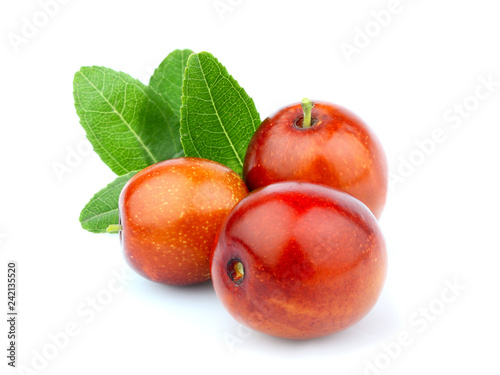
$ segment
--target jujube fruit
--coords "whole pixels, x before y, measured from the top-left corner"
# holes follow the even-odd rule
[[[375,135],[361,119],[346,109],[330,103],[320,102],[313,103],[305,98],[302,105],[298,103],[285,107],[263,121],[251,139],[244,161],[243,177],[250,191],[274,183],[284,181],[303,181],[324,184],[345,191],[365,203],[376,217],[380,218],[386,199],[388,180],[387,160],[383,148]]]
[[[200,283],[210,279],[209,256],[216,233],[222,221],[228,213],[249,191],[241,178],[229,168],[211,160],[196,158],[177,158],[158,163],[139,172],[126,184],[121,193],[119,201],[122,246],[126,259],[133,269],[143,276],[155,282],[173,285],[184,285]]]
[[[387,259],[384,239],[376,219],[366,206],[348,194],[322,185],[300,182],[283,182],[270,185],[251,193],[238,204],[223,222],[211,256],[211,269],[214,288],[218,297],[232,316],[241,323],[258,331],[275,336],[293,339],[305,339],[323,336],[345,329],[363,318],[375,304],[381,292],[386,275]]]

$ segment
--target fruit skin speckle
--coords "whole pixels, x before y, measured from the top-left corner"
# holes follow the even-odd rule
[[[146,278],[159,283],[174,285],[187,285],[200,283],[210,279],[209,254],[217,231],[222,221],[232,208],[248,194],[248,189],[240,177],[230,169],[214,161],[198,158],[185,157],[163,161],[149,167],[136,174],[123,188],[119,200],[120,222],[122,229],[120,235],[122,247],[126,260],[133,269]]]
[[[347,328],[363,318],[375,304],[381,292],[386,276],[387,258],[384,238],[374,215],[359,201],[346,193],[321,185],[302,182],[281,182],[257,190],[251,193],[237,205],[223,222],[211,255],[211,266],[213,285],[218,297],[232,316],[241,323],[260,332],[280,337],[294,339],[306,339],[324,336]],[[230,267],[236,261],[241,263],[244,275],[235,282]]]

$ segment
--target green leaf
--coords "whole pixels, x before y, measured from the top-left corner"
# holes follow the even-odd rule
[[[183,151],[180,143],[178,116],[173,112],[165,98],[156,91],[124,73],[101,67],[83,67],[75,74],[74,83],[74,94],[76,111],[85,130],[88,138],[96,152],[107,165],[119,176],[135,170],[140,170],[154,163],[182,155]]]
[[[245,153],[251,138],[261,121],[253,101],[233,77],[229,75],[226,68],[212,55],[206,52],[200,52],[189,57],[184,80],[181,113],[181,140],[186,156],[200,157],[217,161],[231,168],[241,175]]]
[[[180,113],[182,90],[182,84],[187,63],[189,56],[194,52],[189,49],[180,50],[178,49],[169,54],[155,71],[149,82],[149,86],[162,96],[168,104],[171,110],[176,115],[178,120],[180,119]]]
[[[118,177],[112,182],[93,196],[81,212],[79,220],[83,228],[88,231],[95,233],[106,233],[108,226],[119,224],[119,217],[118,200],[121,192],[126,183],[138,172],[136,170]]]

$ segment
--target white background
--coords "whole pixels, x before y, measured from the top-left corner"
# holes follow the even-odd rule
[[[30,374],[139,374],[160,373],[187,374],[213,371],[248,374],[267,373],[386,374],[498,373],[498,340],[499,234],[500,86],[500,10],[494,0],[401,0],[392,17],[378,22],[375,15],[389,8],[389,1],[224,1],[231,9],[219,15],[212,0],[186,1],[126,1],[68,0],[44,20],[40,1],[2,1],[0,12],[1,88],[0,300],[2,315],[7,307],[6,269],[8,260],[18,261],[18,365]],[[299,342],[277,339],[244,329],[230,317],[219,303],[210,284],[185,288],[160,286],[127,272],[117,236],[90,234],[79,227],[79,212],[93,194],[115,177],[93,152],[72,160],[71,153],[85,145],[85,136],[73,107],[72,78],[80,66],[99,65],[123,71],[145,82],[167,54],[178,47],[213,53],[254,99],[262,119],[280,107],[307,97],[341,104],[361,116],[379,136],[386,150],[394,182],[381,223],[388,245],[389,273],[381,299],[366,319],[346,331],[322,339]],[[0,329],[0,373],[16,374],[6,364],[7,333],[6,314]],[[35,17],[39,25],[37,35],[31,35],[17,49],[11,41],[13,34],[23,37],[23,25]],[[69,326],[75,329],[74,335],[55,350],[51,340]],[[440,134],[441,143],[428,143],[425,156],[416,143]],[[361,47],[348,59],[342,51],[342,42]],[[68,164],[71,170],[58,179],[53,163]],[[371,35],[368,42],[359,33],[367,28]],[[124,273],[128,278],[120,283],[115,275]],[[493,81],[488,89],[480,81]],[[98,297],[97,309],[89,304]]]

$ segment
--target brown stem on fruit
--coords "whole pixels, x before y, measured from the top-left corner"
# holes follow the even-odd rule
[[[303,98],[302,101],[303,115],[303,119],[302,128],[309,128],[311,125],[311,115],[312,109],[314,106],[314,102],[307,98]]]
[[[245,273],[244,267],[242,263],[238,260],[237,259],[233,259],[228,263],[227,268],[227,270],[228,274],[232,281],[233,281],[237,284],[240,284],[243,280]]]
[[[244,270],[243,266],[241,262],[237,262],[234,267],[235,268],[235,272],[238,277],[241,278],[244,276]]]

